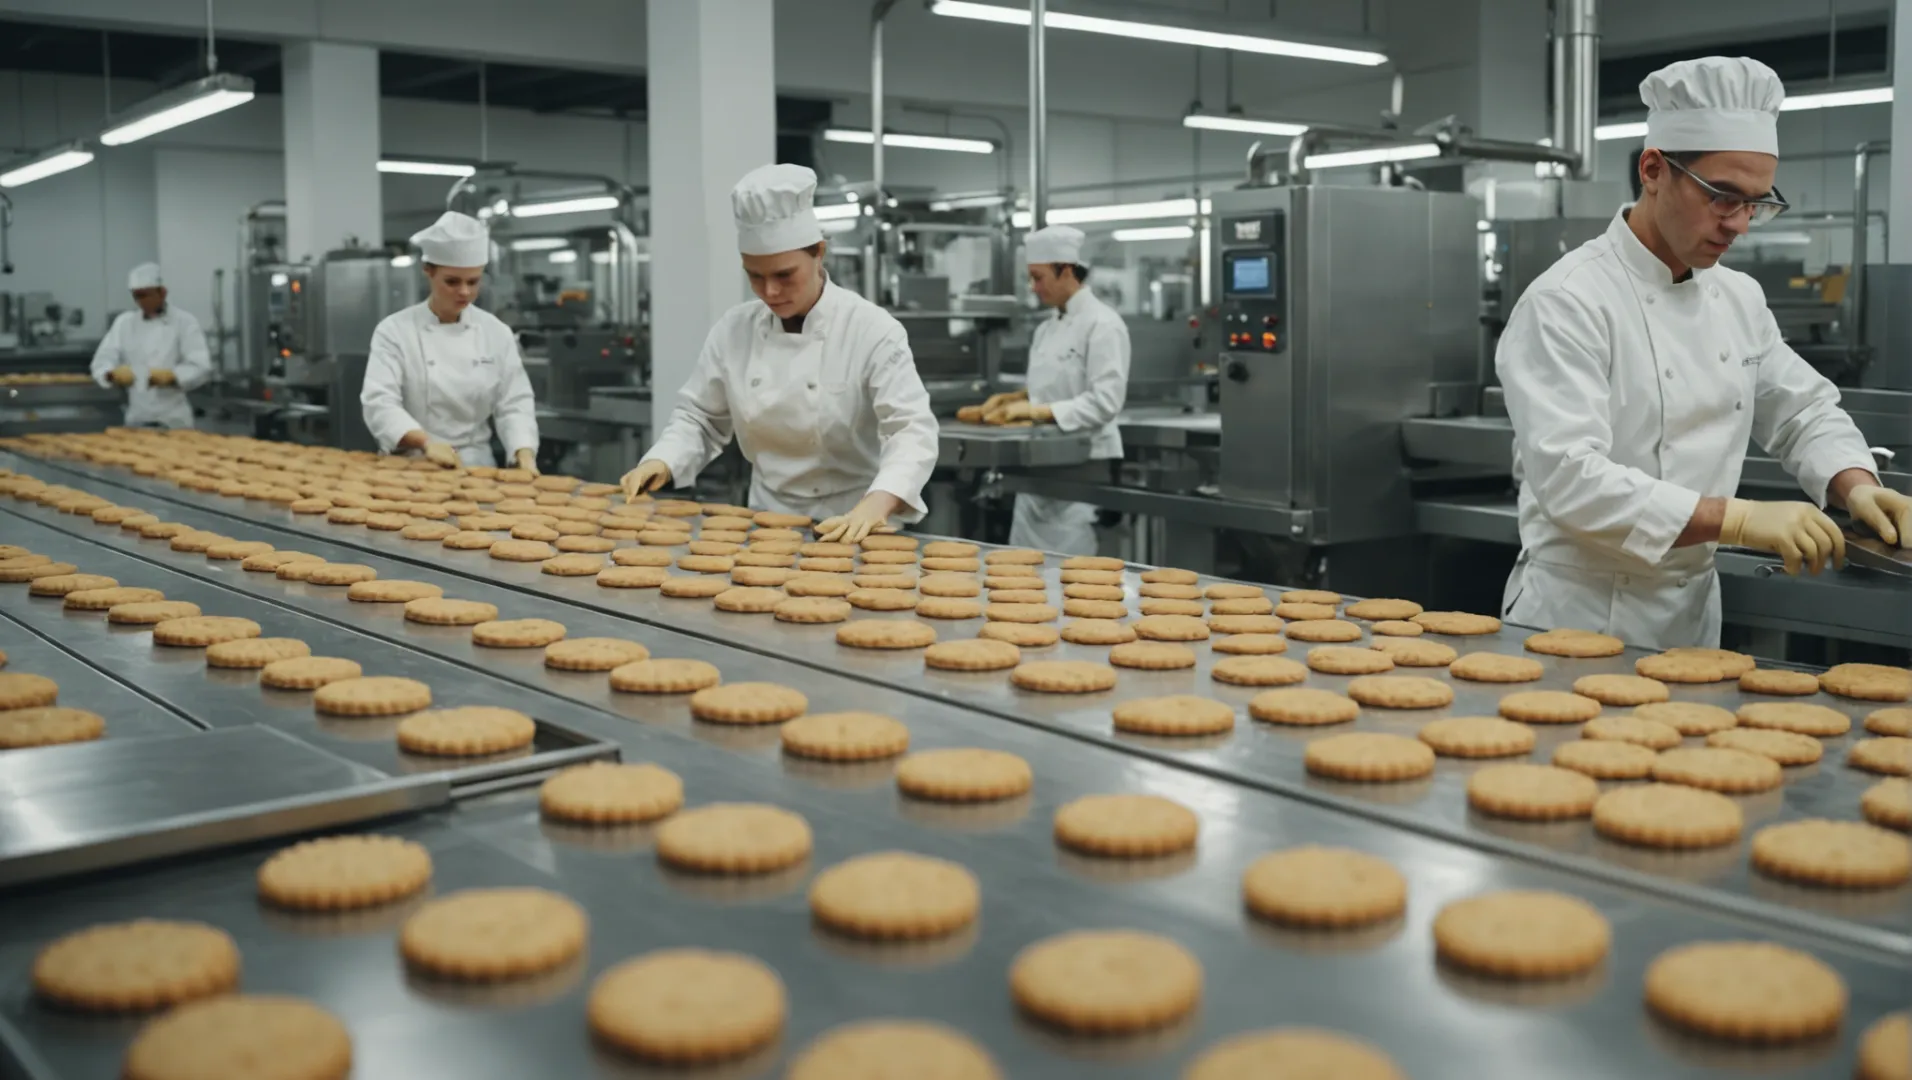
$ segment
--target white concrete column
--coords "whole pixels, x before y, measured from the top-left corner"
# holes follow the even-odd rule
[[[652,414],[654,431],[661,431],[672,412],[678,389],[690,374],[709,329],[724,310],[750,296],[739,262],[729,200],[731,188],[750,169],[773,162],[775,151],[773,0],[698,0],[694,2],[654,2],[647,8],[647,81],[652,277]]]
[[[283,47],[284,90],[283,94],[288,250],[292,259],[316,258],[353,240],[373,248],[384,243],[380,174],[375,170],[380,151],[380,111],[377,50],[370,47],[313,41]]]
[[[1888,160],[1891,179],[1888,210],[1889,239],[1887,261],[1896,264],[1912,264],[1912,0],[1896,0],[1893,12],[1893,44],[1891,49],[1894,93],[1890,132],[1892,152]]]

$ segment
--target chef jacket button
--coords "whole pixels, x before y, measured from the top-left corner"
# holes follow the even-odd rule
[[[761,384],[761,377],[754,377],[751,381],[751,386],[755,387]]]
[[[1656,297],[1652,295],[1646,295],[1645,300],[1648,304],[1652,304],[1656,302]]]
[[[1669,379],[1674,378],[1674,373],[1673,369],[1669,368],[1665,370],[1665,376]]]
[[[1727,350],[1722,349],[1719,354],[1719,358],[1721,362],[1726,362],[1729,358],[1729,354]]]
[[[1709,297],[1717,298],[1719,294],[1717,287],[1709,285],[1707,290]]]
[[[1677,583],[1679,587],[1683,588],[1687,586],[1689,578],[1680,578]]]
[[[1735,407],[1736,411],[1743,411],[1743,401],[1741,402],[1736,402]]]
[[[817,383],[813,381],[806,383],[808,389],[813,390],[817,389]]]

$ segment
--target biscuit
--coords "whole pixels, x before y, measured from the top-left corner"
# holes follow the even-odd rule
[[[1861,1036],[1858,1048],[1858,1067],[1857,1080],[1912,1080],[1912,1014],[1904,1010],[1882,1017],[1867,1028]]]
[[[981,638],[935,643],[925,650],[924,659],[927,667],[945,670],[964,671],[986,671],[1012,668],[1021,663],[1020,649],[1012,643]]]
[[[97,589],[83,589],[65,593],[62,606],[67,610],[92,611],[105,611],[121,604],[158,602],[164,600],[164,594],[159,589],[121,586]]]
[[[1130,930],[1079,930],[1050,937],[1028,946],[1017,955],[1010,970],[1011,995],[1022,1010],[1037,1019],[1068,1031],[1087,1034],[1110,1034],[1144,1030],[1170,1023],[1193,1011],[1202,993],[1202,968],[1187,950],[1165,937]]]
[[[1443,707],[1453,702],[1453,690],[1449,684],[1435,679],[1416,676],[1399,676],[1382,675],[1356,677],[1346,688],[1347,695],[1361,704],[1374,707],[1397,709],[1417,709]]]
[[[661,567],[614,565],[601,570],[594,579],[599,586],[609,588],[658,588],[671,576],[667,569]]]
[[[1347,928],[1393,919],[1406,909],[1407,882],[1391,864],[1373,855],[1342,848],[1305,845],[1264,855],[1250,865],[1241,878],[1244,903],[1257,916],[1279,923],[1320,928]]]
[[[1192,695],[1174,695],[1126,701],[1116,706],[1111,713],[1114,730],[1165,736],[1190,736],[1215,734],[1232,730],[1235,724],[1234,709],[1225,703]]]
[[[1222,599],[1211,601],[1210,612],[1215,615],[1267,615],[1273,612],[1274,604],[1265,597]]]
[[[844,597],[856,590],[852,583],[838,576],[814,573],[800,574],[786,580],[783,587],[787,595],[794,597]]]
[[[539,790],[540,810],[545,817],[589,824],[620,824],[651,821],[677,811],[683,804],[683,784],[676,774],[652,763],[627,764],[596,761],[563,769],[543,782]]]
[[[344,911],[380,905],[419,892],[429,883],[433,869],[429,854],[422,845],[397,837],[373,835],[342,835],[304,841],[278,851],[259,867],[255,878],[260,899],[278,907],[309,911]]]
[[[414,600],[405,603],[403,613],[405,620],[428,625],[473,625],[494,620],[498,617],[498,608],[490,603],[438,597]]]
[[[765,873],[800,863],[811,854],[812,831],[802,816],[766,803],[713,803],[677,813],[657,829],[654,839],[659,860],[682,869],[708,873],[745,874]]]
[[[1592,819],[1595,830],[1610,839],[1648,847],[1681,849],[1719,846],[1736,841],[1743,827],[1743,813],[1731,799],[1715,792],[1677,784],[1655,783],[1616,789],[1602,794],[1593,807]]]
[[[919,621],[861,619],[848,622],[838,628],[835,637],[838,644],[857,648],[880,649],[909,649],[924,648],[936,642],[937,633],[934,627]]]
[[[1864,726],[1867,731],[1880,735],[1897,736],[1912,736],[1912,708],[1882,708],[1868,713],[1864,719]]]
[[[140,524],[137,530],[142,539],[171,539],[190,531],[189,527],[182,524],[155,520]],[[122,523],[122,527],[138,519],[136,516]],[[7,569],[0,566],[0,570]]]
[[[1581,739],[1561,743],[1555,747],[1551,760],[1552,765],[1573,770],[1598,779],[1642,779],[1651,775],[1657,752],[1647,747],[1633,743]]]
[[[116,579],[104,575],[79,573],[42,576],[33,580],[29,590],[30,595],[63,597],[74,591],[114,588],[119,584]]]
[[[1620,655],[1626,647],[1621,639],[1606,634],[1583,630],[1562,628],[1531,635],[1524,640],[1525,649],[1539,654],[1571,658],[1593,658]]]
[[[1659,954],[1647,968],[1644,982],[1646,1007],[1669,1023],[1710,1037],[1738,1042],[1767,1044],[1796,1041],[1829,1033],[1840,1026],[1849,996],[1841,977],[1829,966],[1805,952],[1768,942],[1718,941],[1680,945]]]
[[[942,1080],[1001,1080],[1003,1075],[984,1049],[960,1032],[928,1021],[861,1021],[840,1025],[824,1033],[791,1062],[786,1080],[837,1080],[855,1075],[870,1080],[927,1076]]]
[[[404,603],[417,599],[442,597],[443,589],[439,586],[422,582],[402,580],[364,580],[351,584],[347,591],[347,598],[352,601],[379,603]]]
[[[541,648],[564,638],[567,630],[563,624],[551,620],[531,618],[511,620],[490,620],[472,625],[471,638],[474,645],[498,648]]]
[[[1149,640],[1182,642],[1209,639],[1210,631],[1206,624],[1194,616],[1172,615],[1145,615],[1134,622],[1132,626],[1138,637]]]
[[[1011,680],[1014,685],[1025,690],[1049,693],[1092,693],[1112,689],[1116,683],[1116,671],[1109,665],[1083,661],[1034,661],[1020,665],[1012,671]]]
[[[1287,650],[1287,640],[1281,636],[1273,633],[1232,633],[1213,640],[1210,648],[1213,653],[1240,655],[1269,655],[1282,653]]]
[[[1173,670],[1193,667],[1196,663],[1195,653],[1185,646],[1169,642],[1137,641],[1115,645],[1109,652],[1109,663],[1114,666],[1145,670]]]
[[[1009,566],[1022,567],[1043,565],[1046,560],[1045,553],[1031,549],[999,549],[987,553],[984,557],[985,563],[990,566]]]
[[[1751,846],[1751,864],[1769,876],[1835,888],[1885,888],[1912,879],[1912,843],[1886,830],[1866,823],[1820,819],[1804,819],[1766,826],[1753,835]]]
[[[772,612],[788,599],[781,589],[765,587],[733,587],[713,597],[713,605],[716,610],[736,613],[763,614]]]
[[[774,1041],[783,1027],[787,1009],[786,991],[774,971],[756,959],[742,954],[693,949],[659,949],[606,969],[593,985],[586,1003],[589,1029],[599,1039],[637,1057],[672,1064],[697,1064],[745,1055]]]
[[[687,546],[687,551],[691,555],[733,556],[743,550],[743,543],[705,539],[691,541]]]
[[[208,647],[205,658],[208,666],[226,668],[263,668],[274,661],[310,656],[310,648],[304,641],[291,638],[261,638],[237,639],[218,643]]]
[[[364,524],[370,529],[382,531],[399,531],[411,523],[411,516],[407,513],[391,512],[375,512],[368,515]]]
[[[370,516],[370,511],[362,507],[348,506],[334,506],[326,512],[325,516],[327,521],[334,524],[364,524]]]
[[[966,558],[977,556],[980,550],[979,546],[972,543],[946,540],[942,541],[933,541],[921,547],[921,554],[927,557]]]
[[[25,748],[95,740],[104,735],[104,718],[87,710],[46,705],[26,707],[9,707],[4,702],[18,698],[7,698],[7,676],[0,675],[0,750]]]
[[[980,907],[980,888],[974,875],[957,863],[906,852],[890,851],[860,855],[819,872],[807,894],[814,920],[843,934],[882,940],[922,939],[947,935],[974,922]]]
[[[1747,727],[1783,730],[1820,737],[1831,737],[1845,734],[1851,727],[1850,717],[1840,711],[1824,706],[1795,702],[1763,702],[1741,706],[1735,714],[1740,724]]]
[[[1823,756],[1823,744],[1813,737],[1786,731],[1744,728],[1731,728],[1726,730],[1716,731],[1706,736],[1706,746],[1745,751],[1770,758],[1784,766],[1801,765],[1816,762]]]
[[[21,554],[0,558],[0,569],[11,569],[47,565],[51,564],[54,560],[50,557],[42,554],[27,552]]]
[[[182,618],[168,619],[153,625],[153,640],[155,644],[182,647],[202,648],[222,642],[257,637],[263,632],[259,624],[249,619],[217,616],[189,616]]]
[[[1744,751],[1712,747],[1668,749],[1656,759],[1653,774],[1654,780],[1733,794],[1742,794],[1766,790],[1779,786],[1782,781],[1781,767],[1768,757]]]
[[[1457,658],[1456,650],[1439,642],[1402,638],[1382,638],[1370,639],[1369,648],[1384,654],[1397,666],[1408,667],[1444,667]]]
[[[612,552],[611,561],[619,566],[632,567],[668,567],[672,560],[669,553],[656,551],[644,548],[622,548]]]
[[[1733,679],[1754,666],[1752,658],[1722,650],[1670,649],[1664,652],[1639,658],[1634,665],[1636,674],[1666,682],[1691,683],[1709,683]]]
[[[561,536],[554,545],[560,553],[593,554],[604,554],[616,550],[616,543],[614,539],[596,535],[578,535],[573,534]]]
[[[776,529],[791,530],[808,528],[815,523],[813,518],[804,515],[767,511],[753,513],[752,519],[756,525],[764,529]],[[665,503],[658,503],[657,513],[668,513]]]
[[[771,554],[747,550],[732,556],[734,575],[746,569],[778,569],[788,571],[784,579],[786,581],[798,573],[793,569],[798,560],[792,555]],[[649,551],[650,549],[628,549],[628,550]]]
[[[390,716],[413,712],[429,707],[432,700],[430,687],[421,682],[407,678],[384,676],[342,678],[319,687],[314,694],[314,705],[318,712],[331,715],[354,717]]]
[[[669,694],[688,693],[719,685],[721,678],[719,670],[708,662],[692,659],[652,658],[621,665],[610,672],[609,684],[613,690],[630,693]]]
[[[677,559],[675,564],[678,569],[703,574],[728,574],[734,567],[734,561],[728,556],[688,554]]]
[[[866,570],[851,576],[851,582],[860,590],[864,589],[882,591],[910,591],[915,589],[918,581],[916,575],[905,573],[883,573]]]
[[[231,541],[210,546],[205,553],[209,559],[223,561],[243,560],[254,555],[269,553],[274,550],[273,545],[260,541]]]
[[[373,581],[378,575],[377,569],[363,564],[337,563],[290,564],[308,567],[302,579],[313,585],[328,586],[350,585],[355,583]]]
[[[802,715],[784,724],[779,732],[784,752],[801,757],[835,761],[866,761],[897,756],[907,751],[910,743],[909,728],[891,717],[871,712],[850,711]]]
[[[1912,828],[1912,781],[1900,779],[1886,779],[1873,784],[1862,793],[1861,810],[1866,819],[1876,824],[1906,831]],[[5,714],[0,714],[0,725],[5,723]]]
[[[871,550],[863,553],[861,560],[865,567],[893,566],[898,567],[913,566],[918,560],[914,552],[909,552],[890,550]]]
[[[13,583],[26,583],[42,578],[75,574],[78,568],[74,563],[54,562],[0,570],[0,582]]]
[[[356,679],[362,675],[361,666],[355,661],[341,658],[308,656],[291,658],[270,662],[261,671],[261,685],[266,687],[301,690],[312,689],[346,679]]]
[[[1259,587],[1251,585],[1224,582],[1211,585],[1206,588],[1203,595],[1210,600],[1219,599],[1240,599],[1264,596],[1263,590]]]
[[[738,682],[704,688],[694,693],[689,702],[692,716],[711,723],[741,724],[779,723],[802,715],[807,709],[807,698],[800,692],[788,687],[768,682]]]
[[[993,801],[1015,797],[1031,790],[1033,775],[1025,759],[1006,752],[984,749],[953,748],[923,751],[907,755],[896,767],[896,783],[900,792],[917,798],[953,802]]]
[[[1755,669],[1738,676],[1738,688],[1744,692],[1774,695],[1795,696],[1811,695],[1819,691],[1819,679],[1810,673],[1783,669]]]
[[[577,577],[595,575],[607,568],[605,561],[599,554],[587,552],[573,552],[556,555],[543,561],[540,565],[541,573],[554,576]]]
[[[1662,722],[1631,715],[1601,715],[1589,720],[1581,733],[1583,739],[1631,742],[1657,751],[1679,746],[1683,738],[1677,730]]]
[[[691,599],[711,599],[733,586],[725,577],[711,575],[695,576],[678,575],[666,578],[659,586],[660,594],[667,597]]]
[[[984,608],[984,618],[993,622],[1041,623],[1056,621],[1059,613],[1054,606],[1044,603],[1002,603],[992,602]]]
[[[1266,722],[1309,726],[1341,723],[1354,720],[1359,714],[1359,705],[1352,699],[1340,694],[1312,688],[1287,688],[1260,692],[1248,704],[1249,715]]]
[[[942,557],[926,556],[919,560],[920,567],[926,571],[951,572],[976,572],[983,566],[979,559],[966,557]]]
[[[1359,626],[1345,621],[1332,619],[1309,619],[1286,624],[1284,631],[1287,637],[1294,640],[1310,642],[1350,642],[1360,640],[1363,634]]]
[[[200,1080],[211,1077],[260,1077],[260,1063],[270,1061],[270,1075],[283,1080],[343,1080],[351,1070],[353,1053],[348,1029],[331,1013],[308,1000],[278,995],[224,995],[182,1006],[147,1023],[129,1045],[122,1068],[124,1080]]]
[[[1388,637],[1403,638],[1419,637],[1426,632],[1419,624],[1403,620],[1381,620],[1373,623],[1370,627],[1371,633]]]
[[[1515,763],[1489,766],[1472,773],[1467,786],[1469,805],[1483,813],[1526,820],[1554,820],[1585,816],[1591,812],[1601,793],[1597,782],[1583,773],[1549,765]]]
[[[740,565],[734,567],[729,577],[732,583],[740,586],[778,588],[797,575],[796,571],[780,567]]]
[[[1222,615],[1210,615],[1206,622],[1213,635],[1254,634],[1266,636],[1279,633],[1286,625],[1282,619],[1272,615]],[[1332,624],[1325,622],[1304,625],[1327,626]],[[1219,642],[1215,647],[1220,648]]]
[[[1440,719],[1422,725],[1417,737],[1432,748],[1437,755],[1470,758],[1500,757],[1524,754],[1532,750],[1537,739],[1531,727],[1495,717],[1466,716]]]
[[[1602,707],[1599,701],[1577,694],[1559,691],[1522,691],[1501,696],[1498,707],[1498,714],[1508,719],[1530,723],[1577,723],[1589,720],[1600,714]]]
[[[1062,589],[1063,597],[1071,599],[1110,601],[1119,601],[1125,598],[1126,592],[1122,587],[1114,585],[1077,584],[1065,584]]]
[[[1454,636],[1471,636],[1497,633],[1501,626],[1500,620],[1494,617],[1462,612],[1445,611],[1429,612],[1424,611],[1409,620],[1422,626],[1427,632]]]
[[[1819,676],[1820,687],[1828,693],[1853,699],[1892,702],[1912,700],[1912,670],[1876,664],[1842,663],[1830,668]]]
[[[1391,670],[1395,666],[1389,654],[1377,650],[1329,645],[1310,649],[1305,662],[1310,669],[1328,674],[1353,675],[1374,674]]]
[[[1333,605],[1285,601],[1273,608],[1273,614],[1287,620],[1297,621],[1336,620],[1337,610]]]
[[[1543,677],[1544,669],[1539,662],[1523,657],[1486,652],[1475,652],[1460,656],[1449,665],[1449,673],[1454,677],[1472,681],[1496,683],[1510,683],[1536,681]]]
[[[415,541],[444,541],[460,532],[455,526],[441,521],[425,521],[408,524],[398,532],[402,539]]]
[[[1396,782],[1430,775],[1436,758],[1431,748],[1415,739],[1397,735],[1372,732],[1351,732],[1316,739],[1308,743],[1304,755],[1304,763],[1308,773],[1338,779],[1365,782]]]
[[[1006,642],[1024,648],[1034,648],[1052,646],[1059,640],[1059,632],[1051,625],[991,622],[986,623],[978,631],[979,638]]]
[[[1055,840],[1064,847],[1091,855],[1134,858],[1155,857],[1191,849],[1196,845],[1200,821],[1192,810],[1173,800],[1153,795],[1117,794],[1083,796],[1064,804],[1056,812],[1053,825]]]
[[[1210,670],[1211,678],[1217,681],[1242,686],[1286,686],[1304,681],[1309,671],[1305,665],[1283,657],[1260,655],[1228,656],[1216,661]]]
[[[1098,600],[1072,598],[1064,600],[1063,613],[1073,618],[1118,619],[1125,617],[1128,613],[1127,606],[1119,601]]]
[[[1195,600],[1202,598],[1202,589],[1193,584],[1180,584],[1161,582],[1146,582],[1140,586],[1139,595],[1146,598],[1152,598],[1186,600]]]
[[[32,965],[33,990],[44,999],[72,1009],[118,1012],[155,1009],[226,992],[238,983],[241,956],[233,940],[225,931],[202,923],[143,919],[95,925],[60,938],[39,951]]]
[[[849,593],[846,599],[853,606],[864,610],[881,611],[902,611],[913,610],[919,602],[919,596],[912,591],[894,588],[858,588]]]
[[[442,542],[443,547],[456,550],[487,550],[499,541],[489,532],[473,530],[461,530],[445,536]]]
[[[1406,1080],[1406,1076],[1385,1053],[1361,1041],[1333,1031],[1297,1026],[1246,1032],[1216,1043],[1191,1063],[1182,1080],[1280,1080],[1284,1078],[1318,1077],[1339,1080]]]
[[[855,571],[855,561],[847,557],[803,557],[798,560],[796,567],[804,572],[850,574]]]
[[[1555,979],[1590,970],[1608,954],[1613,933],[1607,919],[1585,901],[1557,892],[1534,890],[1505,890],[1454,901],[1442,907],[1431,927],[1438,957],[1451,964],[1504,979]]]
[[[928,574],[918,582],[918,588],[923,596],[932,597],[970,598],[980,595],[982,585],[974,578],[963,574]]]
[[[782,622],[802,624],[823,624],[843,622],[849,619],[853,609],[849,603],[843,600],[827,597],[796,597],[780,599],[772,609],[775,619]],[[932,617],[942,617],[932,610],[919,613]]]
[[[409,964],[443,978],[479,983],[519,978],[561,967],[583,952],[589,923],[583,909],[565,896],[541,888],[468,888],[427,902],[403,922],[398,937],[399,951]]]
[[[1158,599],[1142,599],[1137,607],[1143,616],[1175,616],[1198,617],[1204,614],[1205,610],[1203,603],[1198,600]]]
[[[1573,692],[1607,705],[1632,706],[1667,701],[1670,695],[1667,685],[1657,680],[1637,675],[1613,674],[1589,674],[1576,679],[1573,685]]]
[[[647,647],[637,642],[611,637],[586,637],[556,641],[546,646],[544,653],[544,665],[552,669],[576,671],[609,671],[622,665],[647,659],[651,653]]]
[[[1191,586],[1198,583],[1199,575],[1194,571],[1172,568],[1156,568],[1142,571],[1139,579],[1145,584],[1167,584]]]
[[[925,597],[915,607],[916,613],[921,617],[960,620],[974,619],[981,616],[983,609],[981,604],[975,600],[944,597]]]
[[[1371,598],[1354,602],[1344,609],[1344,616],[1372,621],[1405,621],[1423,612],[1424,608],[1419,604],[1412,601],[1400,599]]]
[[[1633,709],[1632,715],[1661,722],[1673,727],[1684,736],[1704,735],[1736,727],[1739,722],[1731,711],[1717,706],[1694,702],[1665,702],[1644,704]]]
[[[1061,564],[1062,570],[1080,570],[1112,572],[1125,570],[1126,562],[1117,558],[1101,556],[1086,555],[1066,557]]]
[[[1890,736],[1863,740],[1853,745],[1848,753],[1847,764],[1853,767],[1883,774],[1902,776],[1912,774],[1912,740],[1905,737]]]

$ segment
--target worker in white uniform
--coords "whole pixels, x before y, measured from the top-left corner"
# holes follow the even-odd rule
[[[498,465],[491,448],[493,425],[511,463],[535,475],[539,440],[534,397],[513,330],[495,316],[474,305],[492,249],[485,224],[461,213],[446,212],[431,226],[413,236],[430,290],[427,300],[385,317],[374,329],[361,396],[364,421],[382,452],[417,452],[445,468]]]
[[[1087,283],[1090,270],[1082,255],[1084,233],[1066,225],[1053,225],[1029,233],[1024,247],[1031,290],[1042,305],[1056,309],[1056,316],[1036,328],[1030,346],[1025,390],[993,395],[983,406],[986,421],[1052,423],[1065,432],[1089,431],[1091,459],[1119,459],[1124,451],[1116,418],[1125,404],[1131,353],[1129,332],[1120,314],[1099,300]],[[1024,493],[1017,495],[1009,543],[1064,554],[1091,555],[1097,552],[1095,505]]]
[[[1620,211],[1604,234],[1565,256],[1536,280],[1515,306],[1495,358],[1513,428],[1521,554],[1504,592],[1503,611],[1510,620],[1539,627],[1598,629],[1644,647],[1717,646],[1722,622],[1714,546],[1743,546],[1780,555],[1789,574],[1843,562],[1845,537],[1820,506],[1841,506],[1891,544],[1912,545],[1912,498],[1880,486],[1865,439],[1839,405],[1839,391],[1784,343],[1755,279],[1718,264],[1733,242],[1787,207],[1774,185],[1777,162],[1776,116],[1785,92],[1775,72],[1751,59],[1711,57],[1672,64],[1646,77],[1640,92],[1649,112],[1638,202]],[[1749,437],[1781,462],[1811,501],[1749,501],[1736,498]]]
[[[187,393],[211,379],[212,367],[208,346],[201,326],[193,315],[170,305],[160,266],[146,262],[130,271],[128,286],[137,309],[117,315],[98,347],[90,366],[91,377],[102,387],[119,386],[127,391],[123,422],[130,427],[192,428],[195,418]]]
[[[622,480],[628,498],[673,483],[684,487],[735,438],[753,470],[749,499],[752,507],[819,518],[817,533],[821,539],[849,542],[920,519],[926,510],[922,493],[938,459],[938,428],[901,324],[878,306],[828,280],[824,265],[825,241],[813,210],[816,173],[800,165],[780,164],[756,168],[737,184],[731,195],[742,265],[756,298],[728,309],[711,330],[667,424],[638,464]]]

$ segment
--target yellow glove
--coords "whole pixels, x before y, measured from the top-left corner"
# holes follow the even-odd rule
[[[672,482],[672,473],[668,465],[658,459],[647,459],[621,477],[620,485],[624,493],[627,503],[633,502],[639,495],[660,489]]]
[[[116,385],[122,387],[131,386],[135,380],[135,374],[129,366],[121,365],[114,368],[109,374],[110,380]]]
[[[448,443],[441,441],[433,440],[426,443],[423,453],[428,460],[444,468],[457,468],[461,462],[455,449]]]
[[[1846,497],[1847,508],[1852,517],[1863,522],[1879,535],[1886,543],[1902,547],[1912,547],[1912,497],[1878,485],[1863,484],[1853,488]]]
[[[148,381],[150,386],[171,386],[176,385],[177,380],[174,372],[167,368],[153,368],[148,375]]]
[[[1721,528],[1720,544],[1749,547],[1781,555],[1788,574],[1798,574],[1803,563],[1816,575],[1830,559],[1835,566],[1843,565],[1845,554],[1844,537],[1838,527],[1814,505],[1804,502],[1761,502],[1733,499],[1728,502]]]
[[[1051,423],[1054,417],[1052,408],[1047,405],[1034,405],[1024,399],[1009,403],[995,413],[990,422],[1004,424],[1021,422],[1044,423]]]
[[[827,519],[816,526],[815,531],[820,542],[858,543],[874,532],[888,533],[897,531],[895,527],[888,524],[887,518],[900,504],[900,500],[886,492],[870,492],[849,513]]]
[[[981,407],[981,411],[986,414],[996,411],[1012,402],[1027,400],[1027,390],[1020,390],[995,394],[986,399]]]
[[[514,461],[516,467],[529,473],[533,480],[542,474],[535,463],[535,451],[530,448],[520,448],[515,452]]]

